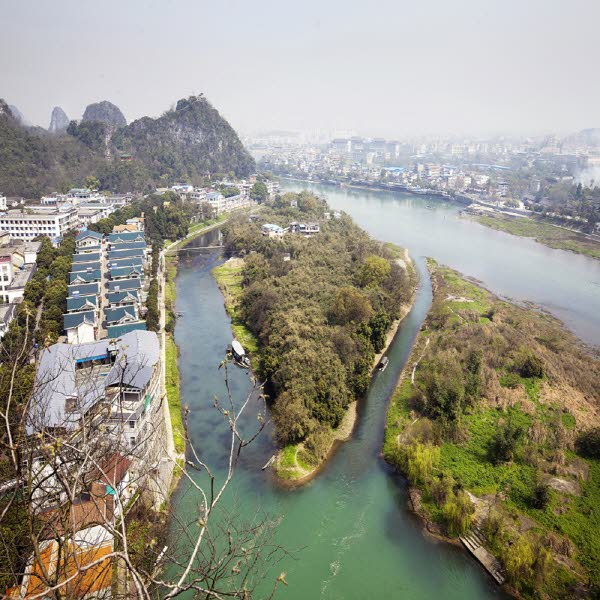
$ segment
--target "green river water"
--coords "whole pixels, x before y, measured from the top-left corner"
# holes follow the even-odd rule
[[[592,343],[600,342],[600,319],[596,314],[586,328],[584,324],[593,305],[600,306],[600,263],[541,247],[533,242],[486,229],[459,219],[457,207],[437,204],[434,210],[426,209],[427,200],[396,194],[346,192],[333,188],[315,188],[326,194],[333,206],[347,211],[375,237],[408,246],[422,278],[414,307],[403,322],[388,354],[391,363],[386,371],[375,375],[367,397],[361,401],[357,426],[351,441],[341,445],[322,471],[309,484],[297,489],[286,489],[275,482],[271,472],[259,469],[273,453],[272,432],[264,432],[245,454],[223,504],[244,519],[253,519],[258,512],[278,522],[277,541],[294,555],[271,567],[269,582],[259,587],[256,597],[262,597],[280,572],[286,572],[287,586],[280,586],[277,597],[288,599],[349,599],[384,598],[470,600],[503,597],[498,589],[467,554],[446,544],[433,542],[423,536],[419,522],[407,511],[406,482],[390,470],[380,457],[387,404],[430,303],[431,291],[423,256],[430,255],[484,281],[495,292],[544,304],[541,282],[545,277],[556,301],[553,311]],[[228,431],[213,405],[214,394],[224,397],[223,373],[217,368],[233,335],[211,269],[224,259],[215,251],[204,254],[193,250],[182,254],[177,281],[177,310],[182,313],[174,332],[180,352],[182,402],[190,407],[189,434],[201,457],[222,475],[225,465]],[[178,522],[193,522],[199,495],[183,481],[173,499]],[[558,285],[554,276],[556,268],[581,279],[578,308],[566,303],[570,278]],[[235,368],[231,373],[232,392],[238,402],[251,389],[247,372]],[[190,549],[173,522],[171,544],[179,544],[183,556]],[[192,241],[190,248],[213,245],[217,231]],[[498,266],[498,252],[506,258],[520,257],[513,266]],[[531,276],[529,269],[543,269],[539,278]],[[247,419],[249,428],[256,417],[251,409]]]

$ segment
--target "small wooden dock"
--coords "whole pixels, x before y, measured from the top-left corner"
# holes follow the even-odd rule
[[[470,552],[481,564],[500,586],[505,582],[506,578],[505,574],[500,563],[484,546],[485,538],[479,529],[474,527],[467,535],[459,537],[461,541]]]

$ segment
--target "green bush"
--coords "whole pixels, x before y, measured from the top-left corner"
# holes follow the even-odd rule
[[[577,440],[576,445],[578,453],[586,457],[592,458],[600,460],[600,427],[596,427],[581,433]]]

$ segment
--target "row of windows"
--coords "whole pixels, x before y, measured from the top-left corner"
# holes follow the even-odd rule
[[[12,225],[25,224],[34,224],[39,225],[46,224],[54,225],[56,221],[54,220],[56,219],[48,220],[20,219],[16,220],[10,219],[2,219],[0,222],[0,227],[8,224]]]

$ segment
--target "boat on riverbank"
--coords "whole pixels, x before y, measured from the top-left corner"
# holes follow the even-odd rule
[[[389,358],[386,356],[384,356],[379,363],[377,368],[378,368],[379,371],[384,371],[387,367],[389,363]]]
[[[231,355],[235,363],[239,366],[246,369],[250,369],[250,362],[249,358],[240,342],[234,339],[231,344],[228,348],[228,354],[232,354]]]

